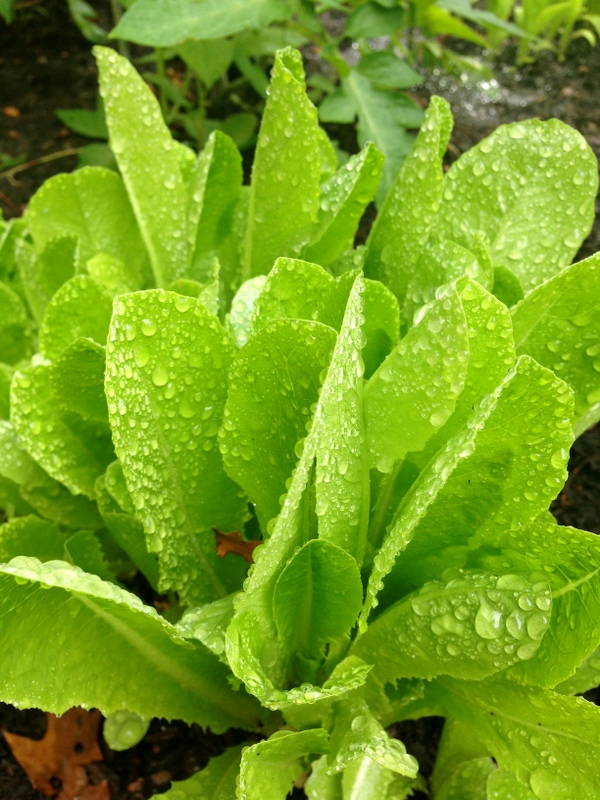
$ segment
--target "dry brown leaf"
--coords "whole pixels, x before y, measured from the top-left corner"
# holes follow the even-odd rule
[[[20,110],[13,106],[4,106],[1,110],[4,115],[10,118],[16,119],[20,117]]]
[[[215,534],[217,555],[223,558],[230,552],[243,558],[250,564],[254,564],[253,553],[254,549],[264,543],[260,540],[243,540],[238,530],[230,533],[225,533],[213,528]]]
[[[109,800],[110,794],[106,780],[97,785],[90,785],[84,765],[104,759],[97,741],[101,716],[99,711],[89,712],[75,707],[59,717],[47,713],[47,732],[40,741],[2,731],[16,759],[28,775],[34,787],[55,800]]]

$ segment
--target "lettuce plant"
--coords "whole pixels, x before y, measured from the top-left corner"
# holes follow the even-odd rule
[[[559,122],[521,122],[501,128],[443,172],[442,159],[453,123],[446,102],[434,97],[415,145],[392,185],[364,247],[352,246],[357,225],[382,175],[382,157],[371,144],[341,168],[306,96],[300,56],[288,48],[277,55],[250,184],[243,187],[239,151],[218,132],[198,157],[171,139],[154,98],[126,60],[99,47],[100,81],[118,174],[95,167],[50,179],[32,199],[24,221],[5,226],[0,247],[2,326],[0,489],[8,521],[0,528],[0,696],[4,702],[61,713],[73,705],[96,706],[108,717],[105,734],[113,746],[130,746],[152,716],[185,719],[220,732],[234,725],[265,737],[251,746],[229,749],[195,776],[173,787],[166,798],[283,798],[302,776],[310,800],[405,798],[425,786],[414,757],[385,731],[392,722],[441,714],[447,720],[430,789],[434,798],[502,798],[594,800],[600,780],[600,709],[574,695],[597,684],[600,635],[600,540],[590,533],[556,525],[547,508],[562,486],[572,437],[600,417],[600,263],[596,257],[570,265],[592,222],[598,170],[581,135]],[[160,614],[125,587],[135,570],[165,596]],[[254,565],[237,555],[217,556],[214,533],[246,556],[253,540]]]

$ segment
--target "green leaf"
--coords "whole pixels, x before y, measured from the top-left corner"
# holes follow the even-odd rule
[[[78,531],[70,536],[65,542],[63,559],[75,565],[87,573],[96,575],[103,580],[118,583],[115,572],[109,565],[100,541],[95,534],[90,531]]]
[[[573,675],[557,684],[553,689],[562,694],[580,694],[596,688],[600,685],[600,648],[598,648],[585,658],[577,668]]]
[[[204,38],[204,40],[193,39],[185,41],[177,47],[177,55],[196,73],[208,91],[215,84],[220,77],[224,75],[232,62],[234,53],[234,42],[226,39],[212,40]]]
[[[342,788],[344,800],[360,800],[364,798],[386,798],[394,778],[393,772],[367,756],[363,757],[351,763],[344,772],[342,778]]]
[[[381,280],[396,296],[402,305],[410,281],[429,236],[429,232],[441,199],[443,175],[442,162],[452,127],[452,118],[448,104],[440,98],[433,97],[414,145],[399,171],[371,230],[367,243],[367,255],[365,263],[365,273],[367,277]]]
[[[188,234],[193,250],[190,272],[186,277],[205,280],[210,269],[213,256],[219,253],[219,246],[233,229],[233,219],[242,183],[242,168],[240,152],[229,137],[216,130],[210,137],[197,162],[191,179],[189,189],[191,196],[188,220]]]
[[[10,23],[12,20],[14,12],[13,10],[14,6],[14,0],[0,0],[0,16],[2,16],[6,23]]]
[[[323,755],[320,759],[313,761],[311,773],[304,787],[308,800],[342,800],[342,776],[338,774],[330,775],[327,769],[327,758]]]
[[[520,681],[546,687],[552,687],[570,676],[585,658],[600,645],[600,625],[597,620],[600,609],[600,543],[595,535],[573,528],[559,526],[552,521],[541,518],[526,527],[497,536],[497,544],[502,547],[503,559],[513,565],[513,569],[539,569],[542,562],[546,570],[545,578],[550,583],[553,598],[551,623],[549,635],[543,641],[539,652],[530,663],[511,670],[511,674]],[[567,453],[556,452],[555,460],[563,461]]]
[[[446,713],[451,714],[477,733],[478,738],[489,750],[500,767],[513,773],[519,781],[529,788],[538,800],[567,800],[574,797],[575,788],[577,800],[595,800],[600,779],[600,709],[580,698],[565,697],[536,687],[523,687],[505,677],[499,676],[480,681],[462,681],[449,678],[439,679],[428,691],[445,706]]]
[[[71,345],[80,338],[90,339],[99,345],[105,345],[111,316],[112,306],[111,298],[90,276],[79,275],[70,279],[56,292],[47,305],[39,333],[39,345],[41,354],[49,359],[57,359]]]
[[[334,773],[344,770],[352,763],[358,760],[363,761],[365,756],[385,768],[406,777],[415,778],[418,771],[418,763],[414,757],[407,754],[406,749],[402,742],[396,739],[392,739],[371,713],[366,703],[361,700],[349,703],[340,708],[331,740],[331,753],[328,757],[328,772]]]
[[[174,781],[171,789],[163,794],[155,795],[155,800],[233,800],[235,795],[242,751],[242,745],[228,748],[225,752],[218,756],[211,758],[207,766],[184,781]]]
[[[351,649],[351,654],[374,664],[371,675],[382,684],[394,682],[401,678],[419,677],[429,679],[445,673],[458,678],[482,678],[532,657],[549,625],[552,600],[549,585],[534,574],[505,574],[500,577],[485,573],[448,570],[441,579],[427,582],[416,592],[394,604],[374,621]],[[531,602],[524,609],[525,599]]]
[[[442,790],[436,793],[436,800],[487,800],[491,796],[487,793],[488,777],[496,771],[492,760],[488,756],[466,761],[459,765],[448,782],[443,786]],[[507,795],[490,795],[494,797],[504,797],[513,798],[512,793]]]
[[[411,149],[414,139],[407,133],[406,128],[419,128],[423,120],[422,110],[405,94],[379,90],[374,87],[367,78],[352,69],[348,78],[344,79],[342,84],[346,91],[355,100],[358,117],[358,125],[357,132],[359,145],[363,146],[371,140],[385,157],[382,180],[378,192],[377,198],[380,205],[395,179],[399,168]]]
[[[513,773],[505,769],[496,769],[490,773],[487,782],[487,794],[483,794],[483,798],[491,798],[491,800],[496,800],[496,798],[510,798],[510,800],[535,800],[536,796],[529,788],[517,780]]]
[[[353,416],[361,409],[356,387],[359,377],[361,287],[360,277],[352,288],[343,324],[303,448],[291,480],[287,494],[268,541],[256,551],[256,561],[236,606],[236,615],[228,630],[227,654],[234,673],[245,682],[247,687],[267,704],[287,702],[285,693],[274,686],[286,683],[289,655],[277,640],[277,633],[271,610],[271,597],[279,574],[296,547],[302,545],[309,537],[306,520],[308,488],[316,458],[316,509],[319,519],[319,536],[349,551],[359,563],[366,539],[362,515],[368,504],[368,490],[363,485],[361,472],[366,474],[360,431],[361,422]],[[348,421],[344,438],[340,436],[340,418]],[[315,691],[317,700],[319,690],[309,686],[309,693]]]
[[[33,315],[38,324],[42,321],[48,302],[58,289],[74,275],[76,256],[78,249],[78,241],[73,234],[65,236],[58,236],[47,241],[42,251],[38,255],[32,246],[26,241],[20,241],[15,249],[19,273],[27,301]]]
[[[244,252],[244,268],[246,277],[269,272],[277,256],[297,256],[310,239],[316,224],[319,206],[321,170],[317,112],[306,96],[303,65],[300,53],[287,47],[276,54],[271,80],[270,92],[261,124],[252,172],[250,202]]]
[[[405,25],[405,11],[398,7],[384,7],[376,2],[368,2],[352,10],[348,17],[344,32],[345,36],[355,38],[389,36],[393,34]]]
[[[255,300],[252,319],[252,331],[254,335],[271,322],[278,319],[318,319],[332,327],[339,328],[347,295],[339,305],[341,313],[332,314],[330,310],[332,293],[336,290],[336,282],[328,272],[319,265],[288,258],[278,258],[263,284],[260,293]]]
[[[279,575],[273,594],[273,616],[280,636],[292,653],[306,659],[319,659],[325,644],[348,632],[355,622],[362,604],[362,586],[359,569],[354,559],[343,550],[327,541],[314,539],[306,543],[292,558]]]
[[[106,466],[114,457],[107,426],[85,423],[74,415],[61,414],[52,392],[51,376],[52,370],[51,365],[40,365],[24,368],[15,374],[11,388],[11,421],[25,449],[51,477],[62,483],[74,494],[83,494],[91,498],[95,497],[94,486],[96,478],[103,473]]]
[[[96,24],[94,20],[97,19],[97,11],[85,0],[67,0],[67,4],[72,18],[75,23],[85,38],[92,42],[102,42],[106,40],[107,36],[107,32],[100,26]]]
[[[530,120],[500,127],[489,137],[460,157],[447,172],[444,180],[443,197],[433,231],[436,240],[451,239],[471,250],[475,235],[482,232],[489,238],[491,262],[509,268],[517,277],[526,293],[568,265],[591,228],[594,215],[594,201],[598,185],[596,160],[582,136],[572,128],[557,120],[543,121]],[[491,180],[484,180],[483,175],[493,176]],[[569,213],[557,212],[568,207]]]
[[[87,137],[101,139],[108,139],[108,132],[102,102],[99,100],[97,108],[93,110],[75,109],[58,109],[55,111],[56,115],[61,122],[74,132]]]
[[[160,287],[185,274],[190,257],[189,244],[185,234],[185,222],[188,198],[181,167],[179,152],[163,119],[158,102],[147,85],[129,62],[109,48],[95,47],[94,52],[98,62],[100,78],[100,91],[104,101],[111,148],[114,153],[132,204],[151,263],[156,285]],[[103,248],[101,252],[111,252]]]
[[[158,592],[159,578],[158,562],[155,555],[147,552],[146,539],[141,522],[133,516],[125,512],[108,492],[106,476],[101,476],[96,480],[95,488],[98,506],[103,522],[110,533],[112,539],[121,550],[128,555],[132,562],[145,576],[154,590]]]
[[[317,227],[311,243],[301,254],[304,259],[326,266],[338,258],[353,245],[354,237],[365,208],[373,198],[381,175],[384,159],[373,144],[368,144],[359,155],[351,157],[347,163],[323,185],[320,204]]]
[[[422,449],[433,434],[446,423],[455,408],[457,398],[463,389],[469,354],[465,317],[458,295],[453,290],[432,305],[419,322],[399,343],[378,369],[365,387],[365,420],[369,453],[369,465],[383,472],[390,472],[395,462],[403,459],[408,452]],[[432,376],[431,367],[435,365],[437,370]]]
[[[0,357],[3,362],[10,364],[15,364],[29,356],[32,349],[32,333],[25,306],[19,297],[7,284],[0,282]]]
[[[0,419],[8,419],[10,411],[10,386],[14,370],[8,365],[0,362]]]
[[[100,253],[106,253],[122,260],[129,268],[142,274],[145,270],[147,256],[127,192],[120,176],[113,171],[97,167],[86,167],[71,174],[61,174],[48,179],[31,199],[25,216],[38,253],[43,252],[50,240],[70,236],[78,240],[77,265],[80,269],[91,258]],[[135,139],[140,135],[139,126],[136,120]],[[93,214],[89,214],[88,209],[93,209]]]
[[[257,299],[260,295],[268,276],[260,275],[245,281],[239,289],[233,299],[230,311],[226,318],[226,325],[234,337],[239,347],[244,346],[250,337],[255,304]]]
[[[240,800],[263,800],[266,796],[273,800],[285,800],[295,781],[304,771],[303,757],[313,753],[323,754],[328,748],[328,734],[323,728],[301,732],[279,731],[268,739],[247,748],[243,751],[240,769],[239,783],[236,797]]]
[[[575,390],[575,434],[579,434],[600,417],[600,256],[595,255],[569,267],[534,290],[514,308],[512,314],[517,352],[529,354],[540,363],[554,371]]]
[[[291,10],[283,0],[201,0],[138,0],[127,11],[110,34],[111,39],[123,39],[139,44],[155,47],[166,47],[179,44],[188,39],[219,39],[248,29],[263,28],[272,22],[288,19]]]
[[[216,318],[208,313],[201,301],[162,290],[151,290],[121,297],[116,301],[107,350],[106,390],[115,446],[133,500],[148,537],[148,549],[159,553],[162,589],[169,587],[180,592],[186,603],[198,604],[230,593],[218,574],[218,558],[214,550],[213,526],[225,531],[240,529],[246,512],[246,504],[237,487],[225,474],[216,439],[227,392],[227,370],[233,358],[235,346]],[[174,341],[180,342],[174,352]]]
[[[17,556],[26,556],[36,558],[43,562],[65,558],[65,535],[61,533],[57,525],[32,515],[11,519],[0,526],[0,562],[7,562]]]
[[[392,52],[388,50],[372,52],[362,57],[356,68],[357,72],[369,80],[374,87],[386,89],[409,89],[423,83],[423,77],[412,69]]]
[[[304,437],[310,420],[311,408],[318,398],[321,371],[328,366],[335,341],[335,331],[319,323],[284,319],[272,322],[252,338],[235,359],[230,370],[228,396],[219,440],[225,466],[230,477],[238,483],[254,504],[263,532],[267,532],[267,523],[279,514],[281,496],[286,492],[286,483],[297,461],[296,446]]]
[[[179,635],[185,638],[197,639],[216,655],[222,657],[225,650],[225,633],[234,613],[234,607],[235,593],[210,603],[207,603],[200,607],[188,610],[176,625]],[[226,659],[221,658],[226,664]]]
[[[54,395],[63,409],[75,412],[85,419],[108,423],[108,411],[104,389],[104,364],[106,356],[105,348],[90,339],[77,339],[66,348],[52,365],[50,379]]]
[[[514,368],[491,394],[483,397],[465,426],[429,463],[404,498],[379,553],[369,580],[364,612],[365,618],[381,588],[381,582],[394,567],[386,583],[388,602],[440,574],[442,570],[452,565],[463,566],[470,539],[476,535],[482,541],[500,531],[523,526],[545,511],[563,484],[566,476],[566,453],[571,441],[572,394],[568,387],[551,373],[523,355]],[[544,466],[545,481],[533,480],[532,474],[539,462]],[[410,558],[396,558],[410,544]]]
[[[120,294],[142,289],[140,276],[133,271],[120,259],[105,253],[100,253],[89,260],[86,265],[87,272],[93,280],[97,283],[112,297]]]
[[[369,379],[388,355],[399,338],[400,316],[398,303],[395,297],[381,282],[365,279],[364,306],[363,312],[365,320],[363,326],[363,330],[366,340],[362,353],[365,369],[364,378]]]
[[[38,707],[59,714],[76,705],[98,708],[106,715],[125,708],[147,719],[154,715],[198,723],[219,732],[231,726],[252,727],[256,724],[256,703],[244,693],[231,691],[226,679],[226,669],[207,650],[187,645],[177,636],[174,628],[135,596],[63,562],[57,561],[41,564],[35,559],[20,557],[0,567],[0,612],[5,620],[0,631],[0,669],[3,675],[2,700],[21,708]],[[43,681],[37,680],[37,666],[41,661],[53,664],[53,670],[46,670]],[[18,635],[21,646],[17,649],[11,644]]]

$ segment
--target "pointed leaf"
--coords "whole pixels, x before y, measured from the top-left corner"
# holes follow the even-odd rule
[[[443,175],[442,162],[452,127],[452,118],[448,104],[440,98],[433,97],[414,145],[397,175],[370,233],[367,244],[368,250],[365,265],[365,273],[367,277],[380,279],[403,303],[410,278],[428,238],[430,229],[441,199]]]
[[[540,363],[554,371],[575,390],[575,430],[578,435],[600,417],[600,256],[595,256],[573,265],[538,287],[516,306],[512,312],[517,352],[529,354]]]
[[[111,148],[115,154],[150,260],[156,283],[159,287],[185,274],[189,259],[189,244],[185,234],[185,223],[188,197],[176,146],[164,121],[157,100],[129,61],[108,48],[96,47],[94,51],[98,62],[100,77],[100,91],[104,101]]]
[[[277,52],[271,79],[270,93],[261,124],[253,167],[244,260],[246,277],[269,272],[277,256],[295,256],[310,239],[317,221],[320,191],[320,162],[317,112],[306,96],[301,54],[290,47]]]

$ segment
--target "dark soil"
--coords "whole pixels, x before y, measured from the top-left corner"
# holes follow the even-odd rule
[[[0,21],[0,156],[24,157],[26,162],[86,145],[90,141],[68,131],[54,114],[55,109],[73,107],[94,108],[97,94],[96,70],[89,46],[73,23],[63,0],[48,0],[21,13],[9,27]],[[511,68],[510,52],[495,67],[495,78],[483,81],[453,78],[434,73],[414,96],[424,106],[433,92],[449,99],[456,120],[448,157],[448,164],[500,124],[532,117],[559,118],[581,131],[600,160],[600,46],[593,51],[584,43],[573,47],[565,64],[559,64],[551,54],[542,54],[536,63],[517,72]],[[245,740],[246,733],[234,730],[219,738],[197,727],[155,719],[146,738],[136,747],[123,753],[114,753],[103,745],[104,761],[89,767],[92,783],[108,779],[113,800],[140,800],[167,789],[171,780],[180,780],[194,773],[226,747]],[[568,483],[551,508],[559,523],[600,533],[600,426],[596,426],[576,441],[571,454]],[[10,179],[0,177],[0,205],[6,218],[20,215],[31,194],[51,175],[76,168],[77,158],[73,154],[24,169]],[[418,758],[426,777],[431,771],[441,730],[441,720],[433,718],[394,726],[393,733],[404,741],[409,751]],[[44,796],[34,790],[0,735],[0,800],[38,800]],[[39,739],[45,730],[45,716],[36,710],[19,712],[8,705],[0,704],[0,728]],[[579,254],[580,259],[600,250],[600,218]]]

